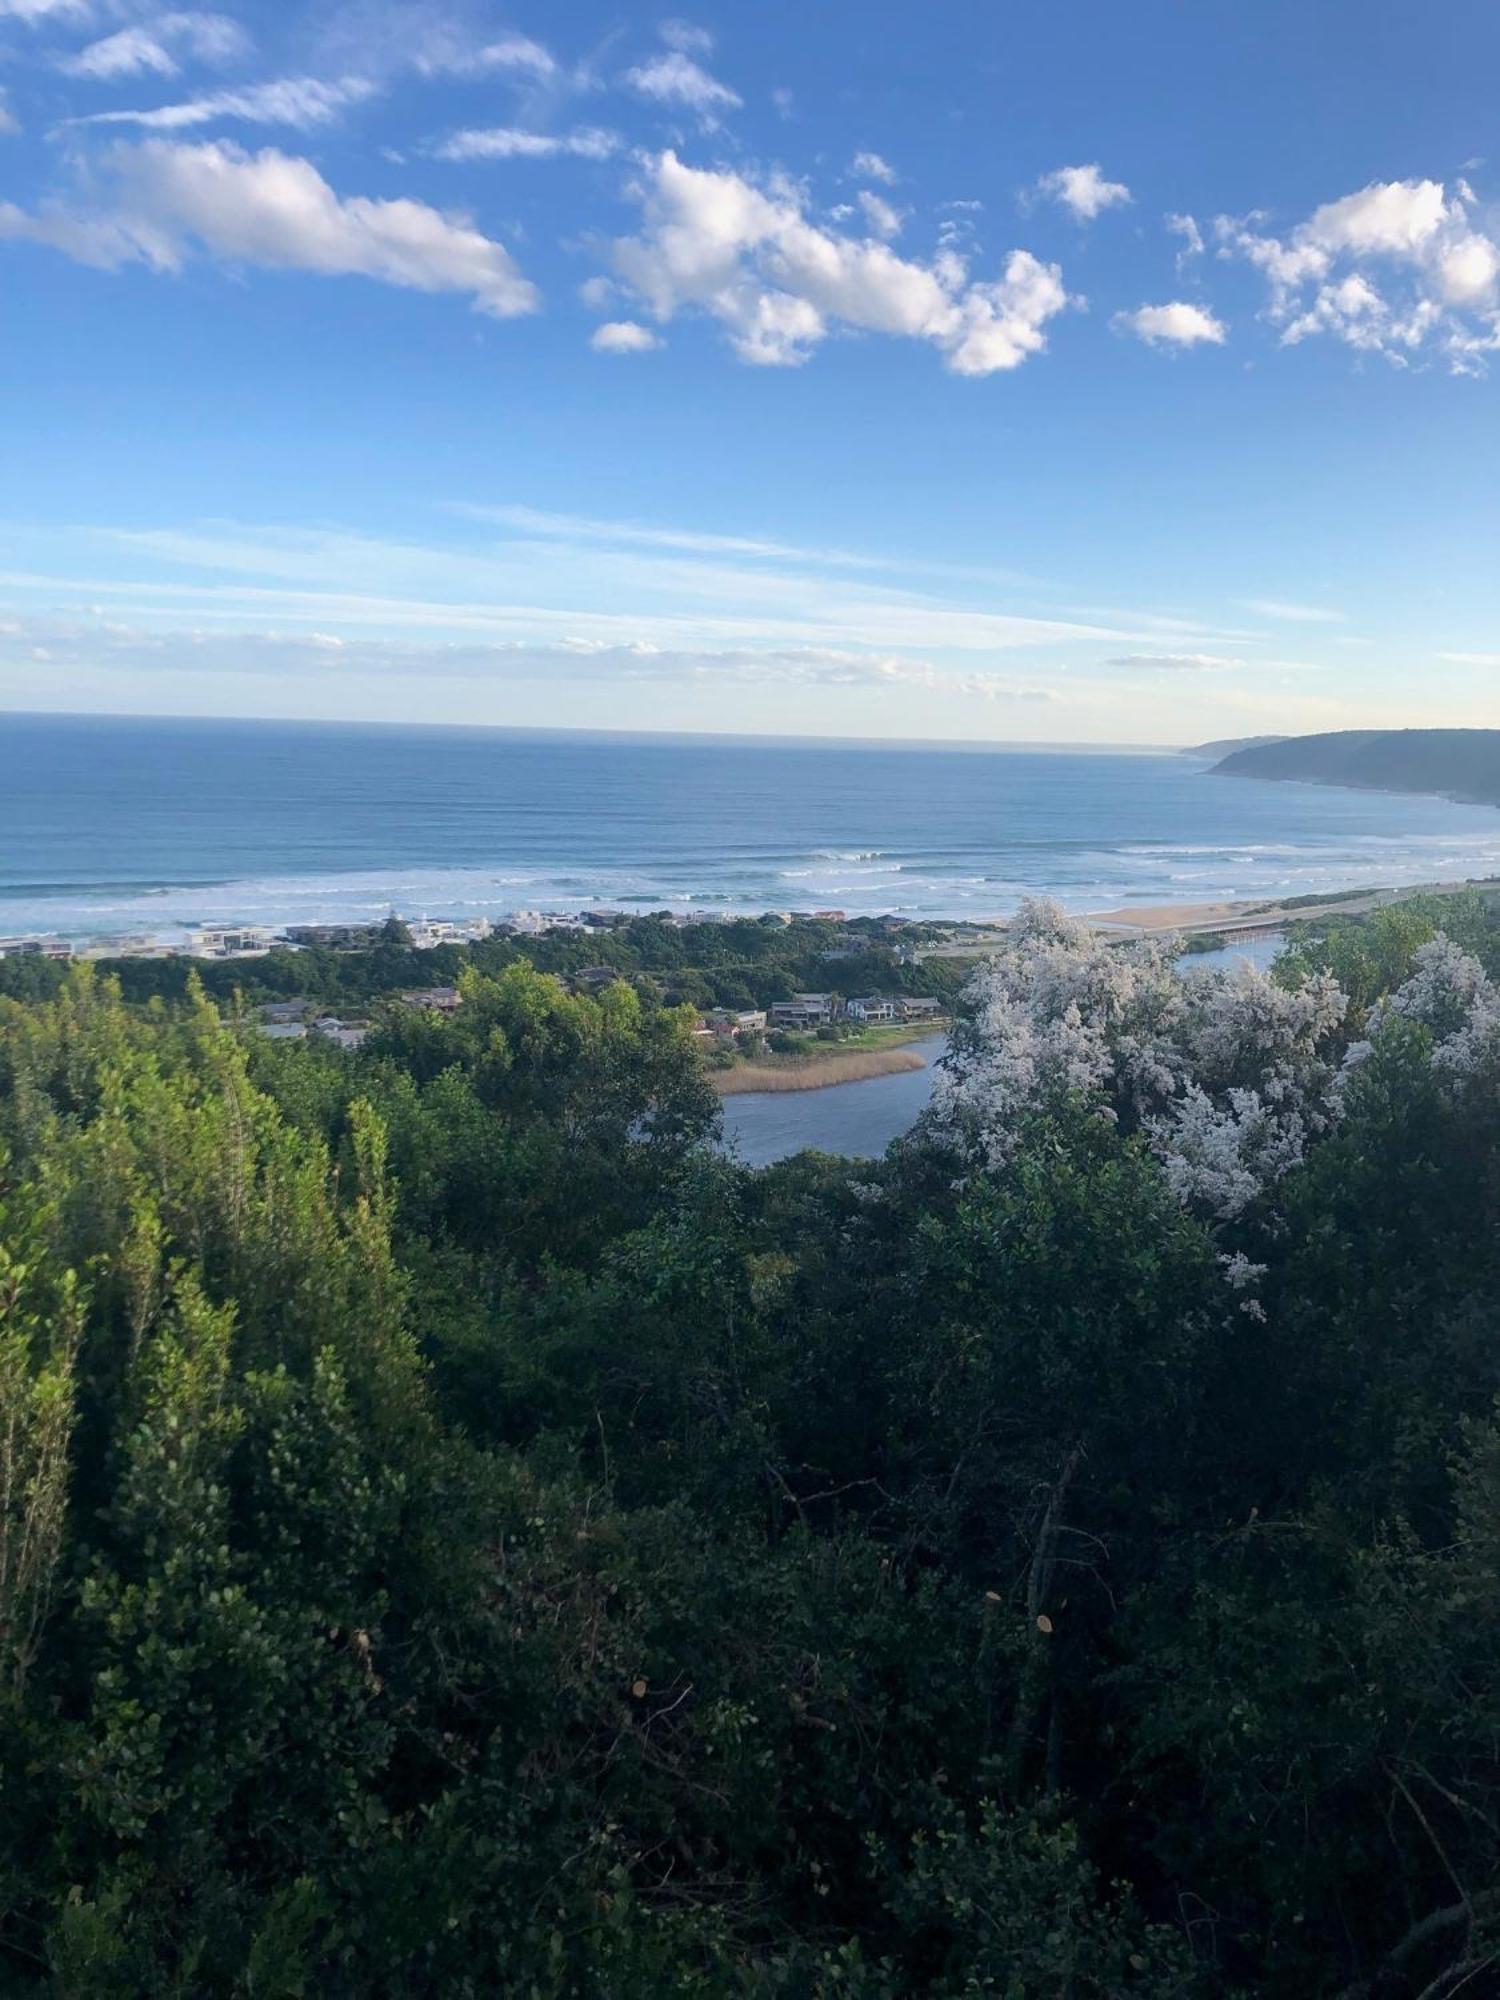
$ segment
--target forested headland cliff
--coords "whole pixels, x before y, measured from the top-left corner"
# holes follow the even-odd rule
[[[1476,803],[1500,804],[1500,729],[1462,729],[1353,730],[1284,738],[1234,750],[1215,765],[1215,774],[1333,784],[1364,789],[1439,794]]]

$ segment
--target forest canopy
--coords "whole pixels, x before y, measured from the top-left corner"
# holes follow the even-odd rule
[[[1051,905],[1031,905],[969,984],[931,1113],[879,1163],[805,1155],[756,1173],[725,1155],[693,1031],[694,979],[741,979],[750,955],[575,992],[524,952],[466,964],[453,1014],[399,1007],[370,953],[371,1034],[360,1049],[267,1038],[229,991],[133,990],[84,966],[0,998],[0,1952],[5,1992],[110,1995],[822,1996],[824,2000],[1480,1994],[1500,1983],[1500,923],[1475,894],[1305,925],[1272,976],[1196,971],[1158,944],[1104,947]]]

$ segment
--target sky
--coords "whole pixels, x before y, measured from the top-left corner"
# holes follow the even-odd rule
[[[1348,727],[1500,724],[1500,13],[1491,0],[1131,0],[1011,0],[919,8],[889,0],[768,0],[674,14],[649,7],[471,0],[251,0],[168,8],[149,0],[0,0],[0,708],[1019,742],[1165,743]]]

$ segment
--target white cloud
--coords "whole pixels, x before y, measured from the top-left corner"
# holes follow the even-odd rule
[[[880,154],[871,151],[857,152],[851,164],[851,172],[856,178],[876,181],[885,185],[893,185],[897,178],[895,171]]]
[[[1452,304],[1464,304],[1493,297],[1497,275],[1500,271],[1500,253],[1494,243],[1482,235],[1468,233],[1442,248],[1437,265],[1439,280],[1444,297]]]
[[[21,132],[21,125],[9,108],[6,93],[3,87],[0,87],[0,136],[11,135]]]
[[[1179,270],[1191,259],[1202,254],[1205,247],[1205,241],[1197,221],[1190,213],[1168,213],[1165,218],[1167,230],[1182,239],[1183,247],[1177,254],[1176,263]]]
[[[570,536],[567,521],[543,515],[536,532],[485,538],[477,546],[425,545],[347,531],[213,523],[181,528],[40,533],[40,542],[67,548],[68,593],[137,610],[215,620],[494,639],[580,638],[609,643],[647,639],[662,646],[790,645],[914,652],[985,668],[1000,655],[1085,646],[1092,658],[1104,651],[1209,649],[1215,634],[1188,628],[1169,639],[1134,612],[1063,618],[996,607],[997,578],[954,571],[955,592],[941,595],[891,580],[891,561],[798,550],[779,562],[772,544],[741,561],[723,537],[698,536],[697,531],[584,522]],[[0,572],[0,591],[36,590],[45,606],[59,602],[57,575]],[[117,559],[127,580],[109,574]]]
[[[1105,663],[1109,666],[1130,669],[1160,669],[1180,671],[1211,672],[1242,669],[1247,663],[1239,659],[1202,653],[1132,653],[1111,658]]]
[[[714,48],[714,38],[709,31],[698,25],[679,18],[662,20],[658,29],[661,39],[671,48],[690,55],[709,55]]]
[[[1174,301],[1165,304],[1144,306],[1132,312],[1118,312],[1110,322],[1116,330],[1131,333],[1147,344],[1186,347],[1204,343],[1222,344],[1226,337],[1226,327],[1213,314],[1190,302]]]
[[[108,81],[134,75],[153,74],[169,77],[178,74],[183,57],[212,66],[242,60],[251,49],[249,38],[237,22],[220,13],[181,11],[160,14],[144,23],[133,24],[92,43],[74,55],[60,59],[58,66],[65,74],[88,80]]]
[[[509,34],[480,47],[472,59],[472,67],[479,72],[517,71],[539,79],[549,79],[557,75],[558,67],[555,59],[546,48],[529,37],[519,34]]]
[[[780,687],[917,688],[930,694],[1044,705],[1058,699],[1053,692],[978,669],[944,670],[925,658],[888,650],[812,645],[715,646],[659,644],[645,638],[598,640],[584,638],[426,641],[319,630],[138,623],[104,616],[96,609],[9,621],[0,628],[10,654],[66,668],[161,674],[272,673],[346,682],[370,675],[407,675],[420,685],[435,679],[690,683]]]
[[[515,504],[498,506],[457,506],[454,511],[477,520],[497,523],[526,534],[567,541],[602,542],[682,551],[695,554],[734,555],[844,566],[879,567],[879,559],[836,551],[802,548],[763,538],[721,534],[694,528],[689,529],[552,512]]]
[[[735,92],[712,76],[690,57],[678,49],[658,56],[627,71],[622,80],[640,95],[663,104],[681,105],[696,112],[704,123],[712,125],[718,113],[739,107],[742,101]]]
[[[374,95],[377,86],[367,78],[352,75],[334,83],[311,78],[288,78],[215,93],[195,99],[145,110],[122,110],[91,114],[70,122],[82,125],[127,125],[154,131],[184,130],[210,123],[229,121],[310,129],[332,123],[345,109]]]
[[[1263,273],[1270,289],[1267,315],[1289,347],[1321,333],[1404,366],[1428,346],[1445,355],[1455,373],[1479,373],[1486,355],[1500,348],[1500,246],[1472,225],[1473,193],[1462,180],[1450,192],[1438,180],[1381,182],[1320,206],[1285,238],[1266,233],[1264,216],[1218,217],[1215,226],[1221,255],[1243,257]]]
[[[408,48],[410,64],[419,75],[431,78],[508,74],[532,84],[547,84],[558,80],[561,68],[549,50],[528,36],[512,32],[487,43],[477,43],[457,24],[431,15],[424,9],[400,10],[390,19],[385,38],[395,46]]]
[[[1132,199],[1129,188],[1123,184],[1105,179],[1098,163],[1062,167],[1042,176],[1036,184],[1039,192],[1063,205],[1080,221],[1092,220],[1111,207],[1128,204]]]
[[[0,0],[0,19],[15,19],[27,24],[37,24],[44,21],[76,17],[87,17],[91,10],[90,0]]]
[[[560,134],[542,133],[511,127],[460,130],[431,148],[434,157],[450,161],[529,159],[573,157],[599,161],[610,157],[618,151],[621,143],[617,134],[600,128],[580,128]]]
[[[893,238],[900,233],[903,223],[902,215],[888,202],[868,189],[861,189],[858,194],[858,200],[866,221],[871,230],[880,237],[887,239]]]
[[[1281,622],[1295,622],[1324,624],[1344,622],[1344,612],[1321,607],[1275,599],[1254,598],[1246,600],[1238,600],[1242,607],[1261,617]]]
[[[478,310],[503,318],[536,310],[538,296],[503,246],[480,233],[468,219],[407,199],[340,198],[309,161],[268,148],[253,156],[228,143],[181,144],[152,139],[136,147],[116,146],[105,164],[112,184],[111,198],[100,212],[79,216],[58,209],[29,213],[9,204],[0,205],[0,237],[47,243],[80,261],[111,268],[138,261],[160,270],[178,269],[194,247],[231,262],[332,275],[359,275],[419,291],[467,293]]]
[[[1488,652],[1439,651],[1435,656],[1440,662],[1485,668],[1500,668],[1500,652]]]
[[[589,345],[597,352],[612,354],[633,354],[650,351],[662,345],[660,337],[648,328],[636,322],[625,321],[603,323],[592,334]]]
[[[1409,255],[1421,249],[1443,226],[1448,212],[1443,184],[1431,181],[1373,183],[1359,192],[1320,206],[1298,233],[1306,241],[1333,253]]]
[[[669,150],[655,159],[637,192],[646,212],[643,233],[619,240],[612,249],[615,272],[659,322],[687,308],[705,311],[725,325],[735,352],[745,361],[767,365],[798,365],[838,326],[923,340],[938,346],[953,373],[977,375],[1013,368],[1046,346],[1044,326],[1069,303],[1060,272],[1023,250],[1012,251],[999,281],[971,281],[964,260],[950,249],[929,263],[901,257],[886,244],[822,229],[807,219],[801,189],[780,180],[763,189],[733,171],[692,169]]]

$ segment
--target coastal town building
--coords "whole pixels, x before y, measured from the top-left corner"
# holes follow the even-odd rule
[[[73,947],[69,941],[57,936],[27,936],[0,937],[0,959],[32,957],[59,960],[70,959],[73,955]]]
[[[428,1011],[444,1014],[454,1014],[462,1004],[462,996],[458,988],[450,985],[405,991],[399,996],[404,1004]]]
[[[814,1028],[829,1024],[838,1017],[842,1004],[835,993],[798,993],[786,1000],[773,1003],[769,1011],[771,1025],[776,1027],[799,1028]]]
[[[461,921],[431,920],[424,917],[408,924],[412,947],[419,950],[433,949],[440,945],[455,944],[462,945],[483,941],[492,934],[492,926],[487,917]]]
[[[864,1023],[886,1023],[895,1021],[897,1017],[897,1002],[888,996],[872,995],[849,999],[846,1009],[849,1018]]]
[[[765,1009],[716,1009],[709,1012],[698,1025],[703,1031],[720,1038],[731,1038],[737,1034],[763,1031],[767,1025],[767,1013]]]
[[[342,1048],[357,1050],[368,1037],[370,1030],[367,1024],[347,1022],[336,1016],[324,1015],[311,1022],[311,1032]]]
[[[375,942],[377,926],[328,923],[287,926],[286,935],[291,944],[302,948],[342,950],[367,948]]]
[[[250,925],[212,924],[192,929],[187,933],[186,948],[189,955],[211,959],[243,958],[265,955],[280,941],[276,932],[270,928]]]
[[[90,939],[77,954],[89,960],[116,959],[165,959],[179,955],[179,948],[149,933],[102,935]]]

